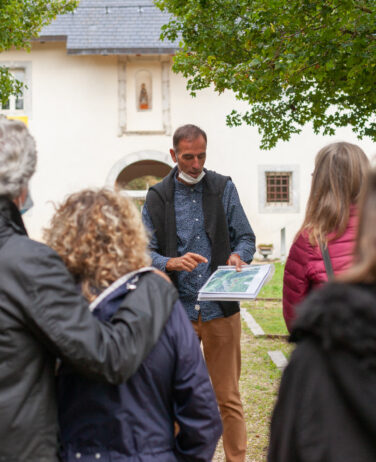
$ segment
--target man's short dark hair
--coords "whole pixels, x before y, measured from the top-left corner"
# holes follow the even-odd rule
[[[195,125],[191,124],[186,124],[176,129],[173,136],[173,147],[175,152],[178,153],[178,146],[181,140],[185,140],[192,141],[196,139],[201,136],[202,136],[207,144],[207,136],[205,132],[199,127]]]

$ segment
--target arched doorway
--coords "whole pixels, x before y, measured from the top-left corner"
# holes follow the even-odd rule
[[[106,185],[110,187],[116,187],[128,195],[134,198],[138,206],[141,207],[145,199],[148,188],[159,181],[169,173],[174,164],[171,159],[170,155],[156,151],[139,151],[128,155],[121,159],[114,165],[109,174],[106,181]]]

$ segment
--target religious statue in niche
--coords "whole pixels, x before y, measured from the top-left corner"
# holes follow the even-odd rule
[[[148,94],[145,83],[141,83],[141,87],[139,97],[139,109],[141,110],[145,110],[149,109],[149,99]]]
[[[145,69],[141,69],[136,74],[135,91],[136,106],[138,111],[147,111],[152,110],[152,75],[150,71]]]

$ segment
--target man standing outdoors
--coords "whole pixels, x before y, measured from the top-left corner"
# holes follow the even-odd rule
[[[180,298],[199,338],[202,342],[207,365],[220,409],[224,427],[223,442],[227,462],[244,462],[247,442],[245,420],[238,387],[241,365],[240,339],[241,326],[238,302],[197,302],[198,291],[219,265],[235,265],[240,272],[242,265],[251,262],[255,249],[255,236],[243,210],[235,187],[230,178],[205,169],[207,138],[205,132],[195,125],[184,125],[176,130],[173,137],[173,147],[170,151],[171,157],[177,165],[161,182],[149,189],[143,211],[143,221],[152,234],[150,246],[154,266],[168,273],[178,288]]]

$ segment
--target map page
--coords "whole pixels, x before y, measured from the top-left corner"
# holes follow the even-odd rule
[[[264,284],[270,279],[274,272],[274,265],[270,264],[265,264],[261,265],[252,265],[242,266],[242,272],[237,272],[234,266],[219,266],[217,270],[213,273],[204,286],[200,290],[198,296],[198,300],[239,300],[254,299]]]

